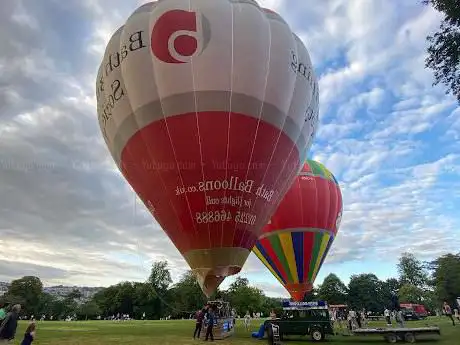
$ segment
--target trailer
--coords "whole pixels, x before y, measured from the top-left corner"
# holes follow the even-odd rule
[[[353,330],[353,334],[357,336],[378,335],[382,335],[388,343],[395,343],[398,341],[404,341],[410,343],[415,343],[417,339],[423,338],[427,335],[440,335],[440,328],[436,326],[428,326],[430,327],[408,328],[361,328]]]

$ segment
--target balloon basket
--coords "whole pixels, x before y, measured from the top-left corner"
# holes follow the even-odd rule
[[[214,322],[214,327],[213,331],[214,339],[218,340],[222,340],[227,338],[233,335],[234,333],[235,320],[232,314],[232,309],[229,303],[222,300],[217,300],[215,301],[208,301],[207,305],[213,307],[217,316]],[[206,332],[206,323],[204,323],[202,332]]]
[[[221,340],[225,339],[234,335],[234,319],[232,318],[225,318],[221,319],[218,319],[214,326],[214,330],[213,332],[215,341],[216,340]]]

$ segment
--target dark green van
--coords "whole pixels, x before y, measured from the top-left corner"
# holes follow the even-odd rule
[[[265,321],[265,329],[269,338],[272,336],[272,331],[271,324],[279,325],[279,332],[281,340],[285,336],[293,335],[300,336],[310,336],[313,341],[321,341],[325,339],[326,335],[333,335],[334,332],[327,305],[324,301],[313,302],[291,302],[287,301],[283,303],[283,316],[280,318]]]

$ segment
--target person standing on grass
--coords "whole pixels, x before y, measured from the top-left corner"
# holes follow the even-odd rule
[[[361,312],[359,311],[356,312],[356,318],[355,316],[356,322],[356,324],[359,329],[362,328],[362,324],[361,321],[362,319]]]
[[[387,326],[391,326],[392,325],[390,310],[387,308],[385,308],[384,312],[384,316],[386,320],[387,324]]]
[[[31,345],[35,338],[36,325],[35,322],[31,322],[27,328],[25,332],[24,337],[21,343],[21,345]]]
[[[405,326],[404,321],[404,317],[403,312],[400,308],[400,310],[396,312],[396,316],[395,317],[398,324],[400,328],[404,328]]]
[[[1,324],[0,329],[0,344],[4,344],[8,343],[15,338],[16,331],[18,325],[19,313],[21,309],[21,305],[17,304],[12,307],[11,313],[10,311]]]
[[[249,331],[250,327],[251,319],[250,313],[251,312],[247,311],[244,317],[244,324],[247,331]]]
[[[205,341],[208,341],[209,336],[210,337],[212,342],[213,340],[214,342],[213,330],[215,317],[214,310],[213,306],[210,306],[207,313],[207,323],[208,321],[206,332]]]
[[[336,312],[336,319],[340,332],[340,333],[344,334],[343,329],[343,322],[345,318],[344,314],[345,316],[344,310],[340,309],[339,308]]]
[[[452,315],[452,310],[449,304],[445,301],[443,306],[444,312],[447,317],[451,319],[453,327],[454,325],[455,327],[455,321]]]
[[[198,338],[199,340],[200,336],[202,327],[205,314],[205,310],[203,309],[198,311],[197,311],[195,316],[196,320],[196,325],[193,337],[194,339]]]
[[[361,312],[361,318],[362,326],[365,328],[369,327],[368,326],[368,321],[367,314],[365,309],[364,308]]]
[[[353,308],[351,308],[348,313],[348,318],[347,316],[348,321],[348,325],[350,332],[357,328],[356,315],[356,313]]]

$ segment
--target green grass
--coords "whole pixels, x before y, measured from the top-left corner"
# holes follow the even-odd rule
[[[166,345],[187,345],[201,343],[201,341],[191,339],[194,327],[194,322],[189,320],[182,321],[138,321],[116,322],[109,321],[65,322],[37,322],[37,338],[33,345],[112,345],[116,344],[135,345],[149,345],[153,344]],[[460,344],[460,325],[454,327],[444,318],[432,318],[423,322],[407,322],[408,327],[431,325],[439,325],[441,329],[441,337],[434,341],[420,341],[421,344],[456,345]],[[245,331],[241,321],[237,321],[236,334],[231,338],[216,342],[221,345],[235,345],[266,344],[266,340],[260,341],[251,338],[250,332]],[[355,344],[371,345],[376,344],[385,344],[382,337],[337,336],[329,337],[326,343]],[[309,338],[297,338],[293,337],[283,343],[290,345],[309,344]],[[17,333],[17,338],[12,344],[20,344],[27,322],[21,322]],[[376,328],[384,326],[382,322],[374,322],[369,325]],[[256,330],[260,323],[253,320],[251,329]]]

